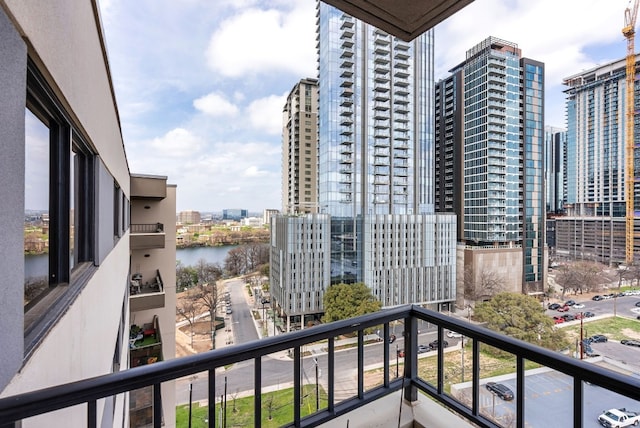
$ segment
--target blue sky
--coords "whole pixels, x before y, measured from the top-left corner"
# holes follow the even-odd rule
[[[134,173],[167,175],[169,183],[177,185],[177,210],[220,211],[225,208],[243,208],[252,211],[281,207],[281,140],[282,108],[289,90],[302,78],[316,76],[315,25],[315,0],[99,0],[111,69],[130,169]],[[564,101],[562,78],[622,57],[626,54],[626,42],[621,33],[627,0],[477,0],[436,28],[435,80],[446,76],[449,69],[463,61],[467,50],[490,35],[517,43],[524,56],[544,62],[546,69],[546,125],[564,127]]]

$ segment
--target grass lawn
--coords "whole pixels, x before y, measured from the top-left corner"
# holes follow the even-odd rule
[[[583,333],[584,338],[597,334],[601,334],[607,336],[609,340],[619,341],[626,338],[640,338],[640,321],[621,317],[612,317],[593,321],[586,321],[582,323]],[[578,322],[577,325],[563,328],[569,337],[574,340],[580,338],[580,325]]]
[[[281,390],[262,394],[262,427],[278,427],[293,421],[293,388]],[[254,396],[238,398],[234,401],[232,396],[228,394],[227,399],[226,423],[227,427],[243,427],[254,426]],[[316,399],[315,394],[315,385],[303,385],[304,400],[301,409],[301,418],[315,412]],[[192,407],[192,428],[204,428],[210,426],[206,421],[208,417],[208,406],[200,406],[196,402]],[[188,420],[189,410],[188,404],[176,407],[176,428],[185,428],[189,426]],[[320,387],[320,398],[319,402],[321,410],[327,407],[327,397],[325,391]],[[218,402],[216,413],[215,427],[221,426],[219,418],[223,413]]]

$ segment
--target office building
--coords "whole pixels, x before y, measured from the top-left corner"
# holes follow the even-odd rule
[[[330,284],[364,282],[385,308],[406,303],[429,304],[440,309],[455,300],[455,216],[434,213],[433,190],[433,125],[430,119],[433,113],[433,31],[428,31],[410,42],[403,41],[322,2],[318,2],[319,110],[318,115],[318,207],[320,215],[309,215],[306,220],[272,221],[272,227],[291,227],[290,233],[315,234],[322,230],[322,240],[330,239],[330,262],[326,257],[327,246],[301,254],[285,253],[301,246],[302,237],[290,237],[289,230],[272,230],[272,236],[289,236],[288,240],[272,240],[272,265],[278,261],[280,268],[271,270],[271,286],[274,300],[281,315],[289,318],[293,312],[298,318],[298,307],[306,314],[322,313],[323,292]],[[322,271],[308,277],[304,283],[293,279],[293,266],[282,261],[295,257],[309,259],[299,263],[317,266]],[[277,246],[288,241],[288,248]]]
[[[283,205],[282,212],[286,214],[311,213],[318,213],[317,189],[318,109],[318,79],[302,79],[291,91],[288,96],[283,111],[282,172],[282,201]]]
[[[544,245],[545,239],[543,98],[544,94],[544,64],[524,57],[515,43],[490,37],[467,51],[466,60],[451,70],[451,75],[436,85],[435,133],[436,137],[436,207],[441,210],[452,210],[462,219],[458,221],[458,238],[463,245],[465,271],[472,270],[474,278],[478,279],[489,270],[500,274],[508,290],[533,294],[542,293],[544,281]]]
[[[166,176],[130,175],[97,4],[93,1],[55,1],[40,3],[11,1],[0,4],[0,83],[3,95],[0,99],[0,138],[3,148],[0,169],[4,184],[0,191],[0,223],[3,229],[3,242],[0,251],[0,326],[0,398],[122,371],[130,367],[170,359],[175,356],[175,223],[176,186],[168,185]],[[94,413],[101,426],[148,426],[155,411],[169,427],[175,422],[175,384],[170,382],[160,388],[162,400],[154,402],[150,387],[98,400],[90,412],[86,406],[75,406],[58,412],[24,420],[21,427],[62,427],[87,426],[88,415]],[[26,211],[43,213],[37,223],[25,222]],[[61,30],[61,16],[65,27],[74,31]]]
[[[239,221],[244,218],[248,217],[248,210],[244,209],[223,209],[223,213],[222,218],[224,220],[228,220]]]

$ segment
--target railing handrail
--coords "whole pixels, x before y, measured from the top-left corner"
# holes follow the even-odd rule
[[[162,383],[209,370],[210,381],[213,372],[216,368],[242,361],[253,360],[257,363],[262,356],[293,348],[296,356],[300,357],[300,347],[310,343],[329,339],[329,354],[335,353],[334,338],[342,334],[358,331],[358,353],[361,360],[364,329],[384,324],[384,339],[389,337],[389,323],[401,319],[405,321],[404,329],[405,341],[404,382],[386,379],[384,385],[372,393],[368,391],[351,400],[334,405],[330,404],[329,409],[309,417],[304,421],[322,422],[336,416],[338,408],[340,413],[354,409],[376,398],[404,387],[406,400],[417,400],[416,387],[481,426],[496,426],[478,413],[476,403],[470,409],[444,393],[440,351],[438,385],[432,386],[417,376],[417,320],[421,319],[436,325],[439,342],[443,341],[446,329],[458,332],[473,342],[474,355],[479,355],[479,344],[483,343],[501,349],[514,355],[517,361],[516,375],[518,387],[523,389],[524,371],[524,359],[529,360],[574,377],[574,426],[581,424],[583,395],[580,383],[586,381],[635,399],[640,398],[640,380],[506,336],[470,322],[412,305],[405,305],[350,319],[321,325],[298,331],[198,354],[160,362],[0,399],[0,421],[13,421],[88,402],[90,416],[95,414],[96,400],[153,385],[157,390]],[[477,403],[480,378],[478,361],[474,357],[473,402]],[[389,340],[385,340],[384,365],[389,366]],[[524,395],[521,390],[515,397],[518,407],[524,406]],[[294,359],[294,370],[301,370],[298,363]],[[300,424],[299,413],[293,424]],[[523,426],[520,418],[516,426]]]

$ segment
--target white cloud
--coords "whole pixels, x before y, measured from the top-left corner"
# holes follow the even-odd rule
[[[216,117],[219,116],[235,116],[238,112],[238,108],[233,104],[226,100],[222,95],[215,93],[211,93],[203,97],[197,99],[192,103],[196,109],[208,115]]]
[[[264,73],[285,72],[303,77],[314,76],[316,61],[314,48],[315,44],[315,30],[313,9],[316,3],[312,1],[297,1],[290,4],[291,10],[263,9],[252,8],[244,10],[221,23],[210,39],[206,54],[208,65],[215,72],[225,76],[237,78],[246,75],[254,75]]]
[[[287,93],[280,96],[273,95],[265,98],[255,100],[248,106],[246,110],[249,121],[254,128],[261,130],[272,135],[281,135],[282,131],[282,111],[286,101]]]
[[[153,155],[159,157],[164,157],[172,159],[177,158],[190,157],[197,153],[204,146],[204,141],[199,137],[195,135],[189,130],[182,128],[177,128],[170,131],[161,137],[155,138],[148,143],[149,149],[153,150]]]

